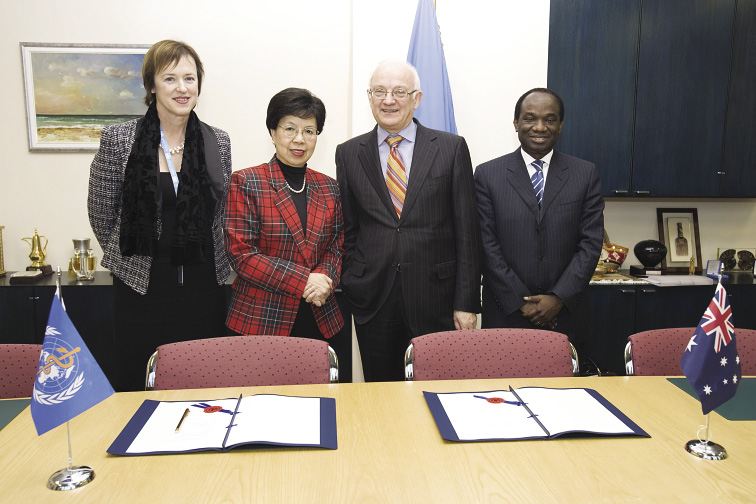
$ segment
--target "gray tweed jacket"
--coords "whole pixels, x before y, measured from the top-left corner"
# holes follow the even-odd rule
[[[102,130],[99,149],[91,165],[88,195],[88,215],[94,233],[103,250],[102,266],[107,268],[122,281],[141,294],[147,294],[152,258],[145,256],[121,257],[119,245],[123,180],[126,164],[135,140],[136,126],[139,118],[127,122],[106,127]],[[223,243],[222,220],[231,172],[231,157],[230,140],[227,133],[219,129],[201,123],[206,153],[219,152],[222,174],[211,174],[211,179],[223,184],[222,195],[216,209],[212,226],[217,281],[219,285],[224,283],[231,272]],[[162,232],[162,224],[158,216],[158,232]],[[208,161],[208,168],[213,164]]]

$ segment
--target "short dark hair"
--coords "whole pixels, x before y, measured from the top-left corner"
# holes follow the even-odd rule
[[[514,119],[518,120],[521,112],[521,107],[523,102],[525,98],[531,94],[536,93],[544,93],[550,95],[555,98],[558,103],[559,107],[559,114],[560,122],[563,122],[564,118],[565,110],[564,103],[560,96],[551,90],[546,88],[533,88],[522,95],[518,100],[515,106],[514,115]]]
[[[151,92],[155,84],[155,74],[172,65],[176,65],[183,57],[190,57],[195,63],[197,70],[198,95],[200,94],[204,75],[204,71],[202,63],[197,53],[192,47],[185,43],[173,40],[164,40],[154,44],[146,53],[143,62],[142,68],[143,84],[146,94],[143,102],[149,107],[155,100],[155,93]]]
[[[276,130],[281,119],[286,116],[292,115],[304,119],[315,118],[317,127],[318,134],[322,132],[326,116],[326,110],[323,102],[316,96],[307,89],[297,88],[286,88],[273,96],[270,101],[267,109],[266,126],[269,131]]]

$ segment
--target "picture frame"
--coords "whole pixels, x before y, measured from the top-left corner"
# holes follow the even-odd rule
[[[691,258],[693,258],[694,272],[699,275],[703,270],[703,263],[701,254],[700,235],[697,208],[657,208],[657,218],[659,241],[665,244],[668,251],[662,262],[662,269],[668,273],[687,274],[691,272]]]
[[[145,115],[146,107],[143,102],[144,94],[141,72],[143,58],[150,46],[146,45],[112,44],[77,44],[20,42],[23,69],[29,151],[70,152],[93,152],[98,149],[100,132],[104,126],[127,121]]]

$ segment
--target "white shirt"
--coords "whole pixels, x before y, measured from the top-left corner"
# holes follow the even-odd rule
[[[528,175],[532,180],[532,177],[537,170],[532,166],[532,163],[537,160],[531,156],[527,153],[521,148],[521,153],[527,169],[528,171]],[[544,162],[543,166],[544,188],[546,183],[548,169],[550,165],[550,161],[554,152],[553,149],[540,160]]]

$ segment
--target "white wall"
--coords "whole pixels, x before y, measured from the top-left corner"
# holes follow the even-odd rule
[[[6,270],[23,269],[28,263],[29,246],[19,239],[32,234],[35,226],[49,238],[48,263],[66,268],[74,237],[93,236],[86,215],[86,190],[91,153],[29,153],[19,42],[48,42],[149,44],[164,38],[182,39],[194,46],[202,58],[207,73],[197,114],[205,121],[230,132],[235,170],[265,161],[274,153],[263,123],[269,97],[286,86],[308,87],[325,101],[329,115],[310,166],[334,176],[333,154],[337,144],[374,126],[365,92],[370,73],[377,62],[388,57],[406,57],[416,6],[415,1],[389,0],[379,3],[354,0],[303,1],[228,0],[221,2],[186,0],[180,4],[150,0],[133,0],[127,4],[85,0],[73,0],[63,3],[44,0],[0,3],[0,60],[5,76],[0,108],[4,114],[0,127],[0,225],[7,226],[3,231]],[[474,165],[516,149],[518,140],[512,126],[513,105],[522,91],[546,84],[549,0],[437,0],[437,14],[443,37],[459,132],[468,140]],[[656,207],[698,207],[704,260],[714,258],[718,246],[756,247],[756,205],[754,200],[632,201],[612,200],[607,203],[606,227],[612,241],[631,247],[641,239],[656,238]]]

